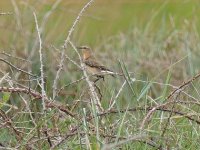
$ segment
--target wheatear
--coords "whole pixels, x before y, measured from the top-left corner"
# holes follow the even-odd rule
[[[113,76],[113,78],[115,73],[109,69],[97,62],[94,56],[93,56],[91,48],[90,48],[86,46],[85,46],[76,47],[82,51],[82,55],[83,63],[85,64],[87,71],[88,72],[94,75],[99,79],[102,78],[104,81],[104,75],[108,74]]]

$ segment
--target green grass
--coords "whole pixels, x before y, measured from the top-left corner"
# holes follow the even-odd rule
[[[27,87],[41,93],[40,80],[26,75],[17,70],[7,63],[0,61],[0,87],[12,87],[19,92],[8,94],[5,89],[0,91],[0,101],[7,104],[0,104],[0,145],[5,149],[13,148],[20,149],[49,149],[54,146],[60,141],[63,141],[53,149],[137,149],[199,149],[199,96],[199,78],[192,80],[169,99],[166,98],[178,87],[199,73],[200,62],[199,57],[199,5],[198,1],[179,1],[181,0],[163,2],[154,0],[150,1],[110,1],[104,2],[97,1],[84,13],[74,31],[71,39],[75,46],[84,44],[92,47],[97,58],[110,68],[123,75],[115,78],[106,75],[104,82],[100,81],[96,83],[102,94],[101,104],[105,111],[97,112],[97,108],[90,101],[91,97],[89,87],[85,79],[70,85],[68,84],[79,79],[83,76],[83,72],[66,57],[64,61],[63,69],[58,80],[58,89],[63,88],[57,95],[52,107],[43,112],[42,102],[40,98],[34,98],[27,90],[25,93],[16,88]],[[39,46],[34,44],[37,39],[34,18],[30,7],[34,7],[40,27],[46,13],[51,10],[52,2],[30,1],[27,5],[21,1],[16,3],[21,15],[17,15],[10,1],[1,1],[0,5],[5,12],[10,11],[14,15],[0,15],[1,23],[0,57],[17,67],[29,71],[40,76]],[[42,47],[44,63],[45,89],[48,99],[52,99],[54,81],[60,60],[62,48],[69,29],[72,25],[78,13],[85,3],[81,1],[76,3],[69,1],[63,1],[52,13],[46,22],[42,38]],[[64,53],[72,60],[79,64],[79,59],[73,48],[69,44]],[[177,101],[160,108],[147,117],[152,108],[173,100]],[[69,113],[63,112],[62,108],[76,115],[72,117]],[[98,96],[100,97],[99,90],[95,90]],[[93,80],[94,76],[89,78]]]

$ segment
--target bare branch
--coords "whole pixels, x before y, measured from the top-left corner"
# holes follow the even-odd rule
[[[0,61],[2,61],[10,66],[15,69],[21,72],[31,76],[34,77],[38,77],[38,76],[30,73],[15,66],[6,60],[5,60],[1,58],[0,57]]]
[[[69,42],[73,32],[75,28],[75,27],[79,21],[81,17],[84,12],[91,4],[94,0],[90,0],[81,10],[75,20],[72,26],[69,31],[66,39],[63,46],[61,57],[59,65],[59,68],[57,72],[56,71],[56,76],[54,80],[53,87],[53,100],[56,96],[57,92],[56,93],[57,89],[57,84],[59,83],[57,83],[62,69],[63,67],[65,53],[65,49],[67,49],[67,46]]]
[[[45,84],[44,81],[44,73],[43,66],[44,68],[43,62],[42,47],[42,42],[39,29],[38,24],[37,17],[34,11],[33,14],[34,16],[36,27],[37,32],[38,36],[39,44],[39,49],[40,63],[41,67],[40,65],[41,80],[41,85],[42,99],[43,111],[46,111],[45,100],[43,99],[47,96],[46,95],[44,84]]]

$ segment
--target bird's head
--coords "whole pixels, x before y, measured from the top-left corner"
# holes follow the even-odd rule
[[[89,59],[87,58],[91,57],[92,54],[91,49],[90,47],[86,46],[79,46],[81,47],[76,47],[82,52],[83,58],[84,60]]]

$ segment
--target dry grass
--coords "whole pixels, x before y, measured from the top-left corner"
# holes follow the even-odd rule
[[[63,28],[63,33],[56,33],[66,35],[65,41],[60,45],[56,43],[49,43],[44,31],[47,23],[50,16],[55,14],[56,9],[59,5],[61,1],[57,0],[42,18],[38,12],[34,13],[34,9],[27,10],[25,15],[21,11],[17,3],[13,0],[12,3],[14,12],[12,13],[17,23],[12,25],[13,30],[8,29],[12,34],[10,41],[7,37],[1,39],[1,43],[10,43],[10,49],[1,50],[0,57],[0,96],[1,100],[0,107],[0,148],[5,149],[115,149],[199,149],[199,127],[200,123],[199,108],[200,104],[199,99],[200,95],[199,90],[199,79],[200,75],[199,70],[199,35],[196,22],[192,22],[186,21],[179,29],[173,26],[170,28],[159,28],[152,33],[149,23],[144,31],[136,26],[131,29],[131,30],[103,40],[100,44],[93,48],[96,55],[105,64],[120,74],[115,79],[107,75],[105,81],[94,83],[92,81],[94,77],[86,72],[79,53],[75,47],[79,40],[72,36],[78,32],[78,23],[86,21],[82,17],[87,11],[89,6],[95,5],[92,0],[83,5],[72,24],[71,28],[65,33]],[[28,19],[27,25],[32,28],[24,28],[23,19]],[[29,19],[22,16],[30,14]]]

